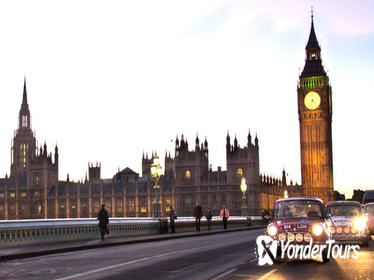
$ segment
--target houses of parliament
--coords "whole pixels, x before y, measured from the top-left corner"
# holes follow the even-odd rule
[[[297,93],[300,130],[301,174],[302,181],[300,186],[287,181],[285,171],[277,178],[267,176],[260,174],[259,155],[259,140],[257,135],[253,138],[249,131],[245,145],[240,145],[236,137],[232,140],[228,132],[226,139],[226,170],[212,170],[209,164],[209,147],[207,139],[201,142],[197,135],[194,143],[189,143],[183,135],[176,137],[174,156],[166,152],[164,173],[160,180],[161,215],[166,217],[172,205],[179,216],[192,216],[195,204],[198,203],[205,209],[210,206],[213,215],[218,215],[222,205],[227,205],[231,215],[240,215],[242,205],[241,178],[245,178],[248,186],[246,200],[249,215],[259,215],[262,209],[271,209],[275,200],[283,197],[286,190],[290,196],[308,195],[320,197],[326,202],[333,199],[332,140],[331,130],[332,110],[332,93],[328,77],[322,66],[321,51],[316,36],[312,17],[310,34],[306,49],[305,66],[300,76]],[[152,217],[152,205],[155,199],[154,180],[150,173],[153,155],[143,154],[141,176],[130,168],[119,170],[110,178],[101,178],[101,163],[89,163],[85,181],[71,181],[68,174],[66,180],[59,180],[59,153],[57,145],[51,151],[46,144],[39,147],[31,127],[31,114],[27,98],[27,88],[25,79],[17,128],[11,146],[11,161],[10,174],[0,180],[0,220],[23,219],[72,218],[89,218],[96,217],[101,204],[105,204],[110,217]]]

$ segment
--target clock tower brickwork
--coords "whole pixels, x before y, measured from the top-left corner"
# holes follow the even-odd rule
[[[334,195],[333,178],[332,137],[331,129],[332,117],[332,92],[328,77],[323,67],[320,54],[321,50],[317,40],[314,29],[313,16],[312,18],[310,36],[306,48],[306,59],[304,68],[299,78],[299,82],[297,90],[298,94],[298,109],[300,130],[301,177],[304,196],[315,196],[321,198],[325,202],[333,200]]]

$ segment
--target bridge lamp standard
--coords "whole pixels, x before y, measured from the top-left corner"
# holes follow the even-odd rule
[[[242,199],[242,211],[241,216],[248,216],[248,210],[246,200],[246,195],[247,187],[246,180],[243,176],[241,179],[240,188],[243,194]]]
[[[285,199],[289,197],[288,195],[288,191],[286,189],[284,192],[284,197]]]
[[[160,188],[159,181],[162,174],[162,167],[161,167],[159,158],[157,155],[152,158],[153,161],[150,168],[151,174],[155,181],[154,187],[155,193],[155,201],[153,204],[153,217],[156,218],[161,217],[161,213],[160,194]]]

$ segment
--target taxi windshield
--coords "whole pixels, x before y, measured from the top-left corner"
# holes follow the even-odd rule
[[[361,207],[357,205],[342,205],[336,204],[338,205],[328,205],[326,208],[326,213],[331,214],[331,216],[357,216],[361,215]]]
[[[320,202],[311,200],[293,200],[289,201],[281,201],[276,203],[274,207],[274,219],[300,218],[322,218],[322,205]]]

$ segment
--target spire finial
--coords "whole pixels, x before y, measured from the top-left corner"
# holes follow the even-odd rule
[[[24,77],[24,81],[23,96],[22,105],[20,106],[26,107],[24,108],[28,107],[27,96],[26,78],[26,74]]]
[[[311,18],[313,22],[314,14],[313,5],[312,7],[311,5]]]

